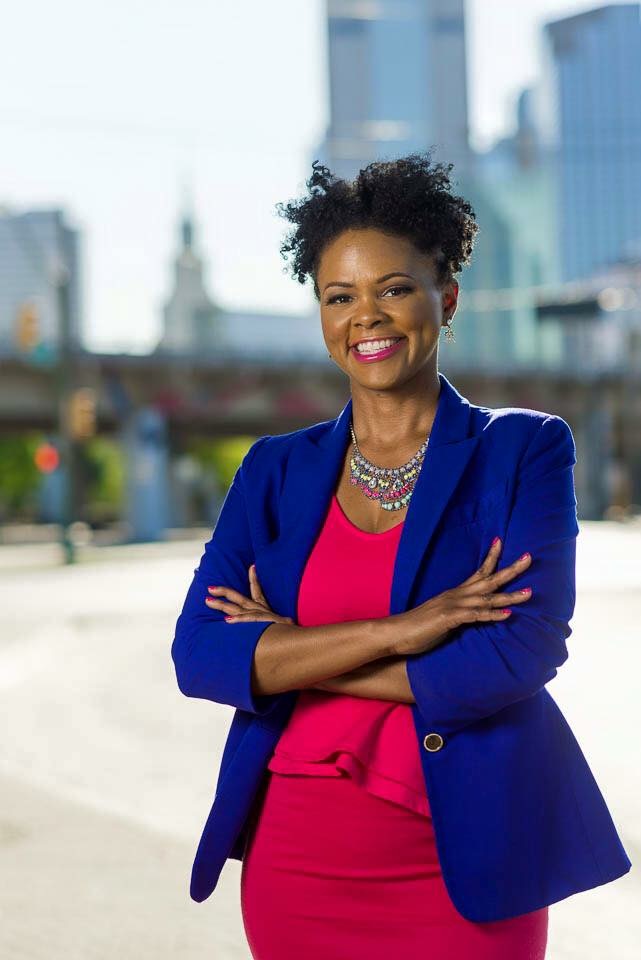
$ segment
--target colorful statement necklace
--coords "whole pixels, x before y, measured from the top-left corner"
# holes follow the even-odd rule
[[[409,502],[424,459],[429,440],[428,436],[415,455],[406,463],[401,466],[390,468],[378,467],[369,461],[359,450],[352,422],[350,422],[350,431],[355,451],[350,460],[350,483],[359,487],[367,497],[378,501],[381,508],[389,511],[398,510],[406,506]]]

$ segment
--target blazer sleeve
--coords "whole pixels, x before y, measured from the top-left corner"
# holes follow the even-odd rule
[[[573,475],[576,451],[571,429],[563,419],[553,414],[542,421],[521,458],[513,504],[508,520],[497,570],[508,566],[526,551],[532,553],[531,565],[500,589],[511,592],[530,585],[533,592],[525,603],[513,605],[509,619],[464,624],[455,629],[442,645],[428,652],[408,656],[406,668],[411,689],[427,729],[446,735],[493,714],[512,703],[531,696],[553,678],[569,654],[565,642],[571,633],[569,625],[575,606],[575,552],[578,527]]]
[[[268,713],[276,703],[279,694],[255,696],[250,687],[254,652],[261,635],[273,620],[225,623],[223,611],[208,607],[205,603],[208,585],[223,585],[231,587],[249,597],[249,567],[254,559],[246,506],[246,487],[247,471],[257,450],[268,437],[258,438],[249,450],[237,470],[225,498],[211,538],[206,544],[177,621],[171,651],[179,689],[186,696],[205,699],[233,706],[255,714]]]

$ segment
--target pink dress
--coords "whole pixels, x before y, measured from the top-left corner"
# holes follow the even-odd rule
[[[277,745],[267,769],[281,773],[305,773],[317,776],[340,776],[345,773],[371,793],[405,806],[420,814],[429,815],[429,808],[410,704],[303,689],[299,694],[293,714]],[[379,534],[371,534],[355,526],[347,517],[334,495],[325,527],[305,568],[298,599],[297,621],[302,627],[334,622],[384,617],[389,615],[392,571],[403,522]],[[328,598],[326,572],[332,570],[337,585]]]
[[[264,789],[256,811],[242,865],[241,906],[246,935],[254,960],[289,960],[304,953],[309,960],[377,960],[398,954],[409,960],[542,960],[546,952],[548,908],[506,920],[479,924],[464,919],[452,904],[441,874],[420,757],[420,749],[409,704],[310,690],[300,691],[293,713],[269,761]],[[296,621],[303,626],[388,616],[394,563],[403,522],[378,535],[361,530],[348,519],[335,496],[301,578]]]

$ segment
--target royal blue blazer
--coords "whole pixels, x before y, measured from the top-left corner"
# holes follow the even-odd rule
[[[457,627],[437,649],[407,657],[407,673],[415,701],[411,707],[444,882],[456,909],[470,921],[494,921],[529,912],[623,876],[631,866],[599,787],[569,726],[546,686],[569,655],[566,645],[575,604],[575,551],[578,529],[573,473],[576,456],[572,431],[561,417],[526,408],[490,408],[472,404],[439,372],[440,390],[428,450],[407,511],[394,566],[390,614],[403,612],[460,583],[478,568],[496,535],[504,540],[498,568],[506,567],[528,550],[532,556],[531,566],[504,586],[509,591],[531,585],[534,594],[504,621],[470,623]],[[236,707],[221,759],[215,794],[194,858],[189,895],[199,903],[212,894],[227,858],[243,859],[250,813],[275,746],[291,714],[298,691],[256,696],[250,684],[255,647],[270,621],[225,623],[223,612],[205,606],[208,585],[225,585],[250,596],[248,568],[254,562],[269,608],[296,621],[300,579],[335,490],[350,441],[351,397],[337,417],[288,434],[261,436],[249,449],[234,477],[178,618],[171,652],[181,693]]]

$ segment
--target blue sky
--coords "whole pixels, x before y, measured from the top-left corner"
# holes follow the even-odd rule
[[[188,183],[195,204],[197,236],[208,261],[207,281],[214,298],[225,307],[296,312],[313,304],[311,292],[288,277],[278,249],[286,224],[275,214],[274,203],[301,194],[308,171],[308,156],[327,125],[325,0],[235,0],[234,4],[204,0],[55,0],[23,0],[4,5],[2,56],[0,60],[0,204],[13,208],[62,205],[85,236],[84,302],[87,343],[95,349],[150,350],[160,333],[160,309],[169,290],[180,206]],[[468,47],[470,119],[474,146],[482,150],[512,124],[514,102],[521,88],[537,79],[541,23],[599,5],[569,0],[468,0]]]

